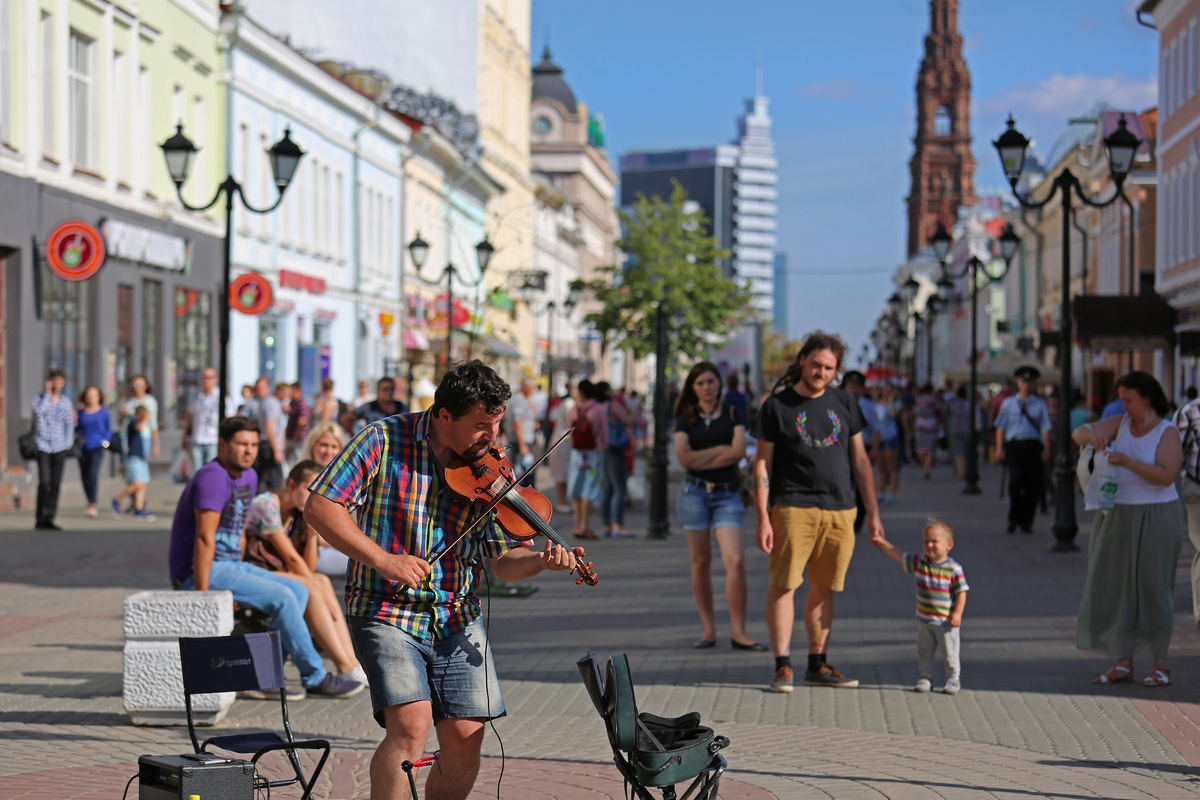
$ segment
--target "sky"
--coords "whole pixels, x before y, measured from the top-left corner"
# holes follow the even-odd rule
[[[857,354],[894,288],[891,275],[906,256],[908,175],[915,131],[915,85],[929,23],[929,0],[864,0],[832,3],[813,0],[607,0],[603,3],[533,0],[531,58],[536,64],[547,44],[577,97],[605,117],[609,155],[615,166],[625,151],[703,147],[733,141],[744,101],[754,94],[756,64],[761,58],[779,168],[779,251],[788,254],[792,309],[790,339],[819,328],[840,334]],[[958,21],[972,83],[970,126],[977,165],[976,194],[1006,186],[993,145],[1009,112],[1043,158],[1071,118],[1101,100],[1123,110],[1143,111],[1156,104],[1158,33],[1135,22],[1136,0],[960,0]]]

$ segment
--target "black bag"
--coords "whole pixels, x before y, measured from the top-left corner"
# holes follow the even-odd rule
[[[31,426],[30,431],[18,437],[18,448],[21,458],[25,460],[36,460],[39,452],[36,444],[37,418],[36,413],[32,413]]]
[[[72,445],[68,452],[68,457],[77,459],[81,458],[84,447],[84,438],[77,432],[75,432]]]

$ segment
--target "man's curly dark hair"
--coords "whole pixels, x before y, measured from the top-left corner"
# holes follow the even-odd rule
[[[442,408],[448,410],[453,419],[459,419],[475,406],[481,403],[490,416],[505,410],[512,393],[511,388],[493,369],[479,359],[454,364],[444,375],[436,390],[431,412],[435,417]]]

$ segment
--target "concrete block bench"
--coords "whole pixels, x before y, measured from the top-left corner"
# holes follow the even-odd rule
[[[124,631],[126,642],[124,649],[123,705],[135,725],[160,726],[187,725],[178,638],[228,635],[233,629],[233,599],[230,591],[144,591],[126,597],[124,604]],[[214,725],[223,719],[235,698],[235,693],[194,695],[192,699],[193,717],[198,725]]]

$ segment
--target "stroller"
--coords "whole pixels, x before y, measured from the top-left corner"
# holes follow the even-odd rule
[[[657,800],[648,789],[657,788],[664,800],[716,800],[720,777],[727,768],[727,762],[719,752],[730,744],[728,739],[701,725],[699,712],[692,712],[672,719],[638,712],[627,659],[624,654],[615,654],[608,660],[603,680],[596,651],[590,651],[576,663],[594,705],[604,721],[616,765],[637,800]],[[676,792],[676,783],[691,782],[680,798]]]

